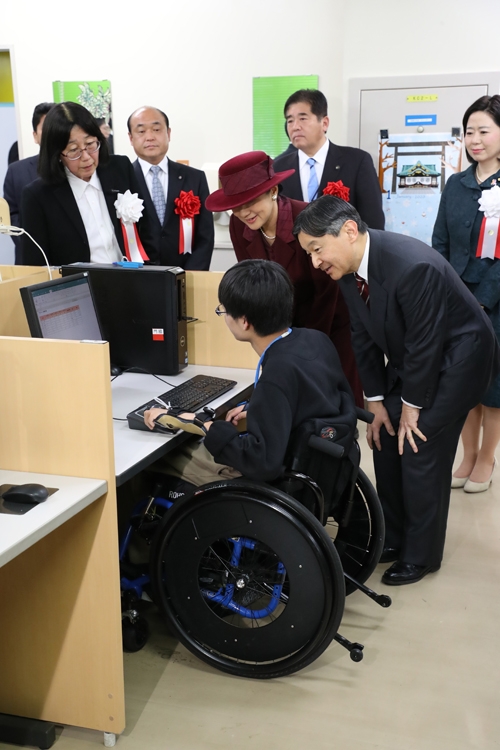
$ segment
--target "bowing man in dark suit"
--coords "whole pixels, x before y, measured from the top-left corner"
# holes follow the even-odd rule
[[[122,228],[114,205],[119,193],[139,193],[132,166],[126,156],[109,156],[106,140],[95,120],[87,109],[72,101],[54,105],[46,118],[40,152],[39,167],[40,178],[24,189],[22,198],[21,225],[45,251],[50,264],[57,265],[82,261],[105,263],[120,261],[126,253]],[[42,254],[29,238],[23,235],[23,255],[25,263],[39,265],[45,263]],[[148,228],[147,217],[143,216],[137,223],[138,233],[147,256],[154,252]]]
[[[480,400],[500,366],[497,340],[487,316],[452,268],[438,253],[419,241],[403,235],[368,229],[354,208],[338,197],[324,196],[304,209],[295,222],[294,231],[315,266],[339,282],[349,309],[352,329],[352,342],[365,394],[375,418],[367,433],[369,446],[375,445],[374,460],[378,491],[383,506],[386,525],[386,544],[381,561],[394,563],[383,575],[382,582],[392,585],[412,583],[439,569],[442,559],[450,494],[452,466],[461,430],[467,414]]]
[[[127,123],[130,141],[138,158],[133,165],[153,234],[155,250],[152,261],[160,265],[179,266],[188,270],[209,270],[214,244],[214,227],[212,214],[204,206],[209,193],[207,180],[203,171],[169,160],[166,155],[169,147],[171,129],[167,115],[158,109],[150,107],[141,107],[130,116]],[[182,201],[188,215],[182,223],[183,213],[178,201]]]
[[[19,221],[22,192],[25,186],[37,179],[38,154],[21,160],[10,162],[5,178],[3,190],[5,199],[9,206],[11,226],[19,226]],[[44,120],[54,103],[43,102],[35,106],[32,117],[33,137],[35,144],[40,144]],[[17,265],[22,265],[22,237],[12,237],[15,245],[15,261]]]
[[[346,198],[358,211],[362,219],[370,228],[384,229],[385,217],[383,212],[380,186],[370,155],[366,152],[357,148],[338,146],[327,139],[326,135],[329,124],[327,101],[322,92],[312,89],[302,89],[291,95],[285,103],[284,111],[288,135],[292,144],[298,150],[292,153],[286,152],[274,160],[275,170],[280,171],[294,169],[295,173],[283,186],[283,194],[292,199],[309,202],[321,196],[328,183],[341,183],[350,190],[348,196],[335,191],[342,187],[333,185],[331,194]]]

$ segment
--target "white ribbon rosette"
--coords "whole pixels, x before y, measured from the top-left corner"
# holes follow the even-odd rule
[[[144,201],[138,197],[138,194],[133,194],[128,190],[123,194],[119,193],[114,205],[116,209],[117,216],[121,223],[123,235],[126,256],[129,261],[142,262],[149,259],[142,245],[137,229],[137,223],[144,211],[143,205]]]
[[[500,257],[500,186],[494,185],[491,189],[483,190],[479,201],[479,210],[485,213],[481,226],[476,257],[495,259]]]

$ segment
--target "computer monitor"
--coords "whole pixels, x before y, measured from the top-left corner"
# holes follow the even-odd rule
[[[86,271],[89,276],[103,334],[110,346],[110,357],[113,365],[125,369],[138,369],[161,375],[175,375],[188,364],[186,303],[185,292],[185,274],[183,268],[146,265],[140,268],[115,266],[111,264],[77,263],[60,267],[63,278],[78,271]]]
[[[75,340],[103,340],[101,329],[87,273],[79,273],[74,275],[28,286],[20,289],[28,323],[32,337]]]

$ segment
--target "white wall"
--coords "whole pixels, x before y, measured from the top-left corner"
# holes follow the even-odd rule
[[[178,2],[155,0],[143,3],[96,3],[89,6],[64,4],[57,0],[47,0],[42,4],[12,0],[3,4],[0,44],[13,44],[21,125],[21,136],[24,156],[34,153],[30,124],[32,109],[37,102],[51,99],[53,80],[111,79],[116,151],[132,155],[126,132],[126,120],[131,111],[144,104],[156,105],[169,115],[172,128],[171,156],[175,159],[189,159],[192,166],[199,167],[206,162],[221,162],[252,147],[252,76],[320,74],[322,87],[334,103],[342,86],[342,46],[332,44],[332,37],[342,37],[343,0],[314,0],[315,17],[306,17],[306,5],[300,0],[225,0]],[[91,12],[97,14],[94,24],[83,19]],[[299,32],[303,41],[299,46],[293,37]],[[69,31],[68,25],[76,22],[77,30]]]
[[[208,162],[218,163],[252,147],[252,76],[320,74],[320,86],[329,99],[332,139],[345,142],[347,111],[347,82],[350,77],[495,70],[500,68],[500,57],[493,30],[500,28],[500,2],[493,0],[384,0],[383,4],[372,0],[193,0],[189,2],[154,0],[144,3],[99,3],[88,7],[51,0],[36,4],[29,0],[3,2],[0,48],[13,44],[17,97],[19,107],[23,156],[35,153],[30,124],[34,104],[52,98],[52,80],[110,79],[112,84],[116,151],[132,155],[124,125],[129,113],[146,102],[164,109],[172,121],[171,155],[199,167]],[[96,13],[95,23],[83,20],[88,13]],[[68,29],[76,21],[76,30]]]

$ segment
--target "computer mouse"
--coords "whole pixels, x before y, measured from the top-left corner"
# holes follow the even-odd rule
[[[110,368],[110,372],[111,376],[116,377],[122,374],[123,370],[119,366],[111,364]]]
[[[3,499],[11,503],[38,504],[45,501],[48,496],[48,491],[46,487],[40,484],[33,483],[29,483],[12,487],[3,493]]]

